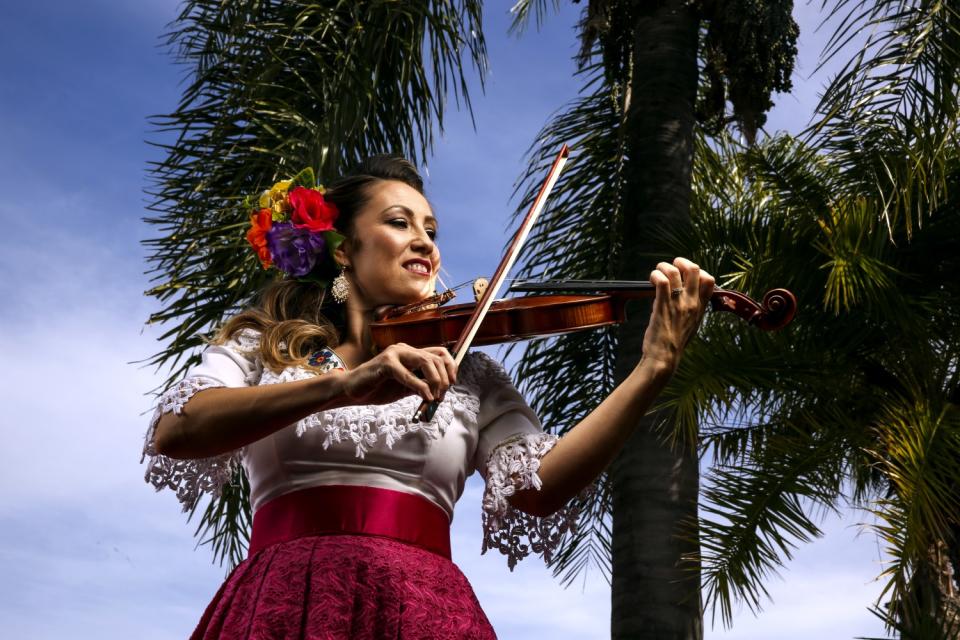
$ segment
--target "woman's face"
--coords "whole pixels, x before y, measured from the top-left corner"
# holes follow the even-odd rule
[[[372,309],[382,305],[401,305],[420,301],[433,293],[440,264],[440,254],[435,242],[437,222],[426,199],[417,190],[402,182],[389,180],[375,183],[370,189],[369,199],[365,206],[355,217],[351,241],[342,244],[342,251],[338,251],[340,263],[347,266],[346,274],[351,284],[350,297],[364,308]]]

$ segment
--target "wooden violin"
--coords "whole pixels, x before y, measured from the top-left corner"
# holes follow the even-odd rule
[[[655,297],[655,286],[649,282],[603,281],[556,281],[534,282],[516,282],[509,291],[548,293],[494,301],[473,338],[473,345],[490,345],[593,329],[625,322],[625,307],[628,300]],[[373,342],[380,349],[399,342],[420,348],[431,346],[453,346],[462,334],[477,306],[471,303],[409,313],[375,322],[370,325]],[[760,303],[739,292],[716,289],[710,299],[712,310],[731,312],[759,329],[769,331],[780,329],[790,323],[796,313],[797,301],[792,293],[784,289],[774,289],[768,292]],[[557,295],[559,291],[578,295]]]
[[[569,155],[569,147],[563,145],[529,211],[513,238],[489,284],[475,304],[461,305],[426,311],[413,311],[391,319],[383,319],[370,325],[373,341],[379,349],[401,341],[416,347],[444,345],[448,346],[458,366],[471,346],[501,343],[542,336],[556,335],[623,322],[625,302],[632,298],[647,298],[655,296],[655,286],[649,282],[578,282],[513,284],[511,291],[599,291],[601,295],[542,295],[495,302],[496,295],[513,265]],[[761,305],[740,293],[718,290],[711,297],[712,308],[734,313],[762,329],[777,329],[789,323],[796,312],[797,302],[792,293],[782,289],[774,289],[766,294]],[[424,401],[416,410],[412,421],[430,420],[439,404]]]

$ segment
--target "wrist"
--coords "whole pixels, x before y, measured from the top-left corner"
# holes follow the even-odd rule
[[[636,366],[635,370],[640,373],[656,382],[664,384],[671,378],[677,367],[678,363],[678,358],[657,358],[644,355]]]
[[[346,376],[350,374],[346,371],[334,370],[312,378],[311,394],[316,402],[316,408],[314,412],[318,412],[337,408],[348,405],[346,393]]]

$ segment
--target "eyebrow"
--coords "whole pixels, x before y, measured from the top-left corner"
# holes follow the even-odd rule
[[[416,214],[409,208],[404,205],[396,204],[397,205],[392,205],[381,211],[381,215],[393,209],[400,209],[407,215],[412,218],[416,218]],[[436,227],[440,226],[435,216],[429,214],[423,219],[427,223],[432,223]]]

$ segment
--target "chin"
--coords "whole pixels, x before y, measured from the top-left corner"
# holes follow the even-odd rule
[[[390,301],[383,303],[395,306],[402,306],[419,302],[430,296],[429,291],[414,291],[409,289],[404,291],[391,291],[382,298]]]

